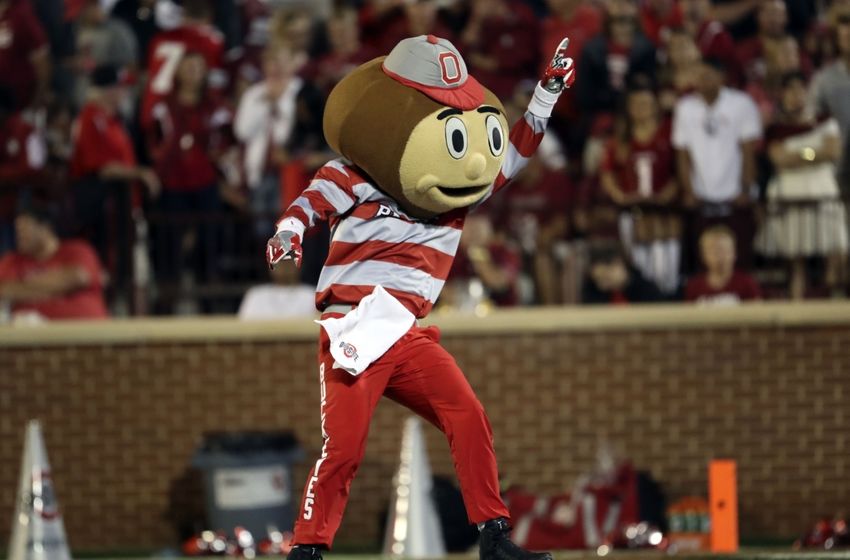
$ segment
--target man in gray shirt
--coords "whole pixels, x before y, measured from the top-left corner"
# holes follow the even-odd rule
[[[810,93],[810,104],[816,114],[828,113],[836,118],[840,125],[843,141],[843,155],[839,171],[839,182],[845,196],[850,195],[850,5],[836,3],[830,18],[835,33],[839,55],[835,61],[824,67],[813,77]]]
[[[74,94],[74,103],[80,107],[86,102],[91,81],[91,74],[97,66],[113,66],[123,70],[131,69],[136,65],[138,58],[138,42],[132,30],[123,20],[111,15],[102,2],[95,0],[86,0],[76,22],[76,58],[79,69]]]

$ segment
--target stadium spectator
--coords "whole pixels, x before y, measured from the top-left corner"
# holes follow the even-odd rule
[[[610,119],[617,108],[620,97],[625,90],[628,78],[632,75],[653,75],[655,71],[656,55],[653,45],[642,34],[638,25],[636,4],[630,0],[612,0],[606,4],[605,23],[605,31],[587,42],[577,64],[581,71],[581,79],[576,83],[578,103],[583,113],[588,113],[592,116],[601,114]]]
[[[832,27],[826,16],[819,16],[805,32],[800,38],[800,46],[806,57],[812,63],[812,68],[817,69],[821,68],[831,62],[836,58],[837,48]]]
[[[150,41],[147,57],[147,80],[142,100],[139,118],[143,128],[148,129],[153,123],[152,108],[173,91],[176,70],[184,54],[189,51],[202,53],[207,65],[211,85],[220,88],[226,85],[227,79],[224,69],[224,42],[222,34],[210,25],[213,18],[212,5],[206,0],[184,0],[182,22],[176,27],[159,33]]]
[[[87,0],[77,19],[75,64],[77,69],[76,78],[76,91],[73,104],[80,107],[85,101],[85,97],[90,85],[90,76],[94,69],[100,66],[112,66],[122,69],[133,71],[138,59],[138,45],[134,34],[123,20],[110,16],[100,0]]]
[[[161,184],[153,169],[137,164],[132,142],[121,119],[120,108],[124,105],[127,94],[120,72],[115,67],[103,66],[93,70],[89,100],[82,108],[74,126],[73,149],[69,166],[69,176],[72,186],[77,226],[93,243],[112,274],[114,283],[120,290],[127,287],[129,280],[129,254],[131,218],[131,189],[137,181],[152,195],[158,194]]]
[[[73,151],[72,134],[72,129],[74,121],[74,116],[69,103],[55,102],[48,107],[45,134],[48,161],[61,168],[61,175],[66,176],[68,164]]]
[[[245,295],[240,305],[238,313],[239,318],[243,320],[261,320],[309,317],[317,316],[315,285],[300,283],[298,269],[293,266],[278,266],[270,271],[272,283],[251,287]]]
[[[241,44],[229,50],[225,55],[227,72],[230,78],[229,91],[232,99],[238,100],[247,88],[262,79],[262,56],[266,46],[271,42],[279,41],[281,39],[272,35],[272,8],[267,2],[260,0],[249,0],[240,3],[242,30],[243,36]]]
[[[517,0],[471,0],[469,18],[461,36],[459,45],[469,66],[470,73],[500,98],[506,98],[512,95],[514,88],[519,81],[534,75],[539,58],[537,53],[539,25],[531,9]]]
[[[800,41],[812,29],[818,25],[820,17],[820,12],[824,10],[826,6],[817,2],[803,2],[790,0],[786,2],[788,14],[788,22],[787,31]]]
[[[737,38],[744,36],[751,35],[755,28],[755,11],[763,0],[711,0],[712,6],[712,15],[718,21],[731,30],[734,30],[733,36]]]
[[[211,6],[211,10],[213,14],[213,25],[222,35],[225,45],[225,49],[229,51],[241,44],[242,40],[241,13],[241,5],[246,0],[206,0]],[[316,2],[310,2],[310,4],[320,4],[323,0]],[[185,5],[185,0],[181,2]]]
[[[547,0],[550,14],[542,20],[541,31],[540,51],[545,53],[554,52],[564,36],[570,39],[567,55],[577,59],[583,50],[586,43],[602,31],[603,25],[603,13],[593,0]]]
[[[241,27],[241,40],[240,45],[236,47],[238,49],[247,45],[254,47],[267,44],[270,39],[270,29],[271,18],[273,14],[273,6],[264,0],[244,0],[239,3],[240,10],[239,15],[239,19]]]
[[[112,15],[130,28],[137,44],[135,67],[143,68],[146,61],[145,57],[150,43],[154,36],[161,31],[155,13],[157,0],[118,0],[112,10]]]
[[[743,70],[745,81],[760,81],[764,79],[766,72],[766,51],[771,48],[776,48],[776,43],[784,38],[788,21],[787,9],[784,0],[762,0],[757,9],[757,35],[740,41],[736,46],[736,55]]]
[[[273,229],[272,225],[282,207],[281,192],[281,175],[283,166],[302,162],[309,169],[315,169],[328,159],[322,157],[324,146],[321,129],[322,96],[310,82],[297,75],[307,55],[293,51],[292,46],[286,43],[271,44],[264,55],[264,80],[246,90],[239,104],[234,123],[235,136],[244,144],[244,168],[250,195],[250,207],[257,216],[257,233],[260,238],[267,238]],[[303,187],[300,177],[289,175],[291,181],[300,184],[282,185],[286,189],[298,191],[286,198],[294,199]]]
[[[21,113],[15,110],[16,104],[10,91],[0,87],[0,255],[14,246],[14,218],[19,199],[37,179],[38,170],[44,166],[46,157],[44,140],[41,134],[22,117]]]
[[[93,177],[103,181],[118,180],[140,181],[153,195],[159,191],[160,183],[155,173],[149,168],[137,165],[132,147],[132,142],[121,120],[120,110],[127,100],[123,73],[113,66],[100,66],[92,72],[92,85],[88,93],[89,100],[82,108],[75,127],[74,146],[70,163],[70,175],[73,180],[82,181]],[[94,188],[77,190],[80,211],[94,211],[94,207],[102,207],[104,194]]]
[[[704,231],[699,239],[701,258],[706,271],[689,279],[686,288],[686,300],[711,305],[733,305],[743,301],[761,299],[761,290],[755,279],[747,273],[736,269],[736,245],[735,234],[726,226],[718,225]]]
[[[675,107],[672,140],[677,152],[678,177],[683,188],[684,203],[695,213],[693,219],[689,221],[693,230],[687,243],[690,250],[694,249],[695,241],[706,227],[719,223],[725,223],[734,230],[738,241],[739,265],[746,268],[752,264],[753,215],[752,208],[756,177],[756,150],[762,135],[759,113],[751,98],[743,92],[724,86],[724,67],[721,60],[707,59],[700,65],[697,91],[681,99]]]
[[[681,29],[671,31],[666,44],[666,53],[665,62],[658,74],[659,88],[659,103],[665,114],[672,114],[676,102],[683,96],[695,91],[698,74],[697,70],[701,57],[700,52],[691,36]]]
[[[155,128],[149,136],[149,149],[155,169],[163,187],[162,203],[166,194],[195,192],[203,199],[214,198],[215,186],[218,180],[217,158],[228,146],[228,132],[232,118],[231,111],[214,96],[209,94],[205,77],[208,70],[203,55],[194,51],[187,51],[176,68],[173,93],[153,106],[152,114],[155,120]],[[186,206],[194,207],[200,200],[194,200]]]
[[[619,246],[606,243],[591,247],[588,273],[584,283],[582,301],[588,304],[610,304],[621,305],[633,303],[648,303],[662,301],[663,297],[656,285],[642,276],[640,272],[628,263]]]
[[[536,153],[525,168],[512,182],[510,186],[499,193],[486,205],[494,222],[512,244],[518,247],[522,256],[524,273],[534,281],[536,302],[546,305],[577,302],[580,296],[572,278],[576,272],[570,260],[571,255],[570,238],[574,234],[572,215],[577,204],[578,191],[574,179],[567,174],[567,162],[561,142],[552,131],[547,130]],[[518,85],[513,96],[505,104],[508,121],[513,123],[522,116],[531,98],[533,84],[528,81]]]
[[[0,258],[0,301],[10,305],[12,315],[36,314],[44,319],[100,319],[108,316],[103,294],[103,273],[99,260],[90,245],[78,240],[63,241],[56,235],[49,212],[39,208],[31,208],[19,214],[15,220],[16,238],[16,249]]]
[[[758,8],[762,6],[764,0],[712,0],[714,17],[723,23],[730,31],[733,37],[737,40],[756,35],[759,23]],[[817,16],[817,12],[823,9],[825,4],[835,3],[835,0],[830,0],[826,2],[817,2],[805,0],[785,0],[787,16],[787,31],[796,37],[800,37],[811,27]]]
[[[785,76],[783,81],[780,120],[766,132],[767,153],[776,171],[767,188],[767,218],[757,242],[765,255],[787,259],[791,266],[790,296],[794,299],[802,299],[807,293],[807,258],[816,257],[826,259],[826,286],[837,294],[845,280],[848,243],[846,211],[835,176],[835,164],[841,156],[840,132],[837,121],[831,117],[817,119],[806,110],[806,81],[799,72]]]
[[[366,44],[382,55],[386,54],[401,40],[408,37],[432,34],[454,42],[457,38],[444,19],[444,15],[437,0],[418,0],[414,2],[367,2],[360,12],[360,22],[362,35]]]
[[[316,59],[309,66],[309,77],[322,92],[325,96],[329,94],[332,88],[348,73],[356,67],[378,56],[383,53],[361,42],[356,9],[348,7],[335,10],[328,19],[326,25],[326,32],[329,42],[330,51]]]
[[[656,48],[661,48],[666,45],[673,30],[681,27],[683,23],[683,16],[681,5],[675,0],[645,0],[640,7],[640,17],[641,27],[645,36],[654,44]]]
[[[516,306],[519,302],[518,280],[522,262],[516,251],[495,235],[490,217],[483,214],[473,214],[467,218],[462,235],[459,249],[448,276],[447,285],[449,289],[445,296],[441,296],[442,304],[469,311],[475,310],[479,304],[493,303],[498,306]]]
[[[299,7],[298,2],[293,2],[293,6],[275,10],[269,22],[269,43],[286,42],[290,44],[294,52],[302,52],[312,56],[317,51],[316,28],[312,13],[305,7]]]
[[[562,292],[564,270],[563,255],[569,249],[565,247],[571,224],[570,215],[576,193],[571,181],[561,169],[554,169],[547,165],[543,157],[537,156],[532,158],[521,174],[491,204],[491,213],[502,231],[520,248],[526,269],[534,280],[537,302],[546,305],[564,303],[567,296]]]
[[[239,100],[247,88],[263,79],[264,72],[263,68],[265,52],[269,46],[287,42],[290,46],[294,57],[298,59],[299,74],[303,77],[309,74],[306,62],[314,48],[314,23],[311,15],[306,9],[291,7],[275,10],[265,0],[250,0],[242,4],[242,13],[247,29],[243,44],[227,52],[227,65],[231,83],[230,91],[234,100]]]
[[[29,0],[0,0],[0,74],[3,78],[3,85],[11,90],[17,109],[22,109],[34,104],[41,104],[45,102],[49,91],[50,76],[51,72],[50,51],[43,27],[35,15]]]
[[[712,9],[711,0],[681,0],[683,12],[684,29],[689,33],[696,43],[703,57],[721,60],[725,66],[727,75],[732,83],[739,84],[743,81],[742,71],[735,55],[735,44],[732,37],[721,22],[712,18]]]
[[[567,55],[578,61],[586,43],[601,32],[603,27],[603,12],[594,0],[547,0],[549,15],[542,20],[540,30],[539,52],[553,53],[565,36],[570,39]],[[560,136],[571,158],[579,159],[585,140],[585,133],[574,124],[580,112],[576,98],[576,89],[569,89],[564,91],[555,107],[549,130]],[[573,172],[573,176],[578,174],[577,168]]]
[[[843,153],[839,173],[839,182],[845,196],[850,192],[850,1],[836,5],[831,16],[831,25],[834,31],[839,55],[837,59],[823,68],[813,77],[810,93],[810,102],[816,114],[830,114],[838,121],[842,134]]]
[[[49,204],[55,207],[59,223],[67,224],[62,233],[70,233],[75,231],[75,211],[73,205],[73,198],[68,175],[69,162],[73,151],[72,130],[74,123],[74,113],[71,108],[70,104],[57,97],[47,106],[44,116],[44,124],[37,127],[38,135],[42,138],[41,143],[45,151],[44,166],[39,170],[37,179],[33,181],[30,200],[39,204]]]
[[[63,98],[72,93],[74,88],[75,74],[73,59],[75,52],[74,23],[68,16],[68,4],[63,0],[34,0],[31,4],[49,44],[48,64],[49,76],[49,88],[46,97],[40,98],[35,106],[43,106],[57,97]]]
[[[182,270],[194,269],[197,281],[207,282],[214,278],[219,253],[217,239],[218,227],[210,218],[220,207],[218,159],[228,147],[232,117],[231,112],[211,97],[207,88],[205,59],[201,53],[189,51],[182,56],[175,73],[173,92],[152,108],[154,123],[149,142],[149,150],[163,188],[156,203],[163,220],[155,225],[154,234],[156,241],[154,249],[157,275],[172,296]],[[194,252],[190,255],[184,250],[188,233],[194,231]],[[173,298],[166,297],[160,302],[161,310],[168,309],[174,304]],[[200,224],[186,223],[188,219],[200,219]]]
[[[773,122],[781,96],[781,84],[783,77],[792,72],[803,72],[803,67],[799,46],[795,38],[790,35],[785,35],[767,44],[764,49],[764,73],[760,76],[754,75],[748,82],[745,90],[753,99],[758,106],[762,121],[766,125]]]
[[[620,240],[632,261],[645,277],[651,280],[666,294],[673,294],[679,286],[680,245],[681,224],[675,204],[680,190],[675,175],[675,156],[671,141],[670,123],[661,116],[656,95],[647,81],[639,81],[626,93],[625,108],[618,124],[617,134],[608,142],[601,166],[601,186],[609,198],[619,209],[619,224]]]
[[[50,57],[60,59],[73,52],[73,44],[67,41],[71,35],[69,14],[70,10],[70,3],[65,0],[32,0],[31,3],[33,12],[37,17],[50,45]]]
[[[321,122],[324,99],[340,77],[361,62],[387,52],[401,37],[431,33],[454,41],[466,57],[472,74],[497,91],[510,113],[513,93],[533,69],[535,51],[551,52],[564,35],[581,74],[575,89],[561,98],[539,156],[514,186],[492,204],[496,234],[520,246],[524,273],[519,276],[519,300],[531,301],[528,278],[533,276],[537,302],[554,303],[578,298],[586,267],[585,238],[619,237],[618,214],[631,219],[633,234],[649,247],[669,230],[656,228],[660,206],[644,202],[617,207],[610,202],[611,186],[639,184],[640,143],[615,127],[616,117],[626,106],[626,87],[636,74],[652,75],[660,106],[658,129],[663,128],[663,116],[702,113],[683,126],[676,159],[683,197],[690,207],[664,213],[690,229],[682,239],[682,260],[687,271],[698,268],[698,232],[719,222],[735,229],[741,268],[751,263],[756,163],[769,206],[756,248],[765,256],[783,256],[779,241],[811,242],[811,231],[800,232],[779,216],[820,216],[824,201],[809,203],[809,212],[799,211],[802,203],[777,196],[770,186],[814,166],[772,170],[767,145],[757,150],[751,103],[735,92],[721,87],[715,97],[699,56],[721,65],[728,84],[746,90],[776,146],[823,129],[826,115],[836,119],[844,142],[837,182],[845,195],[850,187],[850,0],[824,2],[768,0],[479,0],[469,2],[432,0],[287,1],[249,0],[0,0],[0,72],[16,100],[12,122],[0,131],[0,249],[13,243],[14,192],[57,201],[64,212],[72,196],[80,223],[112,275],[110,297],[122,293],[128,280],[131,224],[147,210],[155,228],[164,201],[141,201],[135,186],[155,192],[160,176],[135,163],[153,161],[166,183],[199,184],[214,175],[224,206],[216,219],[221,235],[222,282],[256,282],[264,269],[243,256],[253,253],[257,235],[266,236],[277,208],[300,194],[316,166],[331,156],[323,142]],[[163,132],[152,108],[164,106],[168,121],[195,114],[190,110],[174,112],[176,75],[186,53],[201,53],[211,71],[209,91],[221,105],[256,110],[265,126],[245,132],[220,159],[217,148],[204,158],[215,170],[188,174],[164,163],[163,151],[148,154],[149,140]],[[815,74],[808,101],[814,121],[797,122],[780,109],[782,77],[791,72]],[[145,91],[140,105],[110,85],[86,88],[89,73],[105,60],[118,70],[148,67],[137,82]],[[314,278],[327,244],[327,232],[303,241],[318,250],[304,251],[317,262],[304,262],[302,278]],[[820,275],[803,279],[795,256],[788,290],[821,293]],[[626,237],[627,259],[667,289],[664,279],[654,275]],[[160,279],[181,277],[196,264],[180,261],[164,273],[162,262],[155,262]],[[840,268],[826,258],[826,284],[840,284]],[[277,105],[257,93],[275,81]],[[45,160],[42,137],[47,140],[47,164],[37,170],[22,165]],[[820,269],[819,259],[807,259],[806,273]],[[124,129],[122,122],[142,124],[142,132]],[[190,220],[195,208],[170,213]],[[284,43],[289,54],[267,55]],[[112,46],[135,40],[139,49]],[[86,102],[80,113],[73,99]],[[291,85],[303,82],[295,97]],[[665,151],[663,140],[652,147]]]

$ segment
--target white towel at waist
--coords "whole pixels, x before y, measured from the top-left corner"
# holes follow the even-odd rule
[[[342,369],[354,376],[360,375],[364,371],[408,331],[415,321],[415,316],[400,302],[380,286],[376,286],[372,293],[361,300],[357,307],[342,317],[317,320],[329,337],[331,354],[335,360],[333,367]]]

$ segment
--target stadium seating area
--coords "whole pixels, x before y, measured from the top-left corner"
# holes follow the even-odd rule
[[[564,35],[579,72],[575,87],[561,99],[539,152],[513,186],[472,217],[440,306],[474,311],[493,306],[588,303],[613,304],[671,301],[729,304],[744,300],[847,297],[848,226],[845,207],[850,181],[850,1],[839,0],[181,0],[0,0],[0,297],[3,319],[35,312],[47,318],[238,312],[247,319],[269,309],[276,315],[313,313],[311,292],[327,250],[329,231],[319,228],[305,240],[305,261],[300,273],[283,266],[269,276],[262,252],[279,213],[306,187],[313,172],[335,156],[325,144],[321,126],[324,101],[335,84],[354,66],[386,53],[403,37],[430,33],[447,38],[461,50],[473,75],[499,96],[512,120],[522,114],[538,74]]]

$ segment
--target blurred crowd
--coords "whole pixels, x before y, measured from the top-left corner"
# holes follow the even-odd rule
[[[279,213],[306,187],[313,172],[333,157],[321,134],[323,105],[330,90],[353,67],[388,52],[403,37],[432,34],[450,39],[462,52],[472,74],[501,98],[512,121],[522,115],[541,69],[565,35],[578,70],[577,85],[562,96],[540,149],[515,183],[471,217],[439,307],[477,311],[490,306],[587,303],[614,304],[683,300],[725,305],[752,299],[846,297],[848,288],[848,225],[845,202],[850,191],[850,0],[0,0],[0,295],[4,315],[34,313],[50,318],[109,315],[236,312],[247,317],[310,313],[310,293],[326,253],[330,232],[320,229],[306,239],[303,270],[268,273],[262,252]]]

